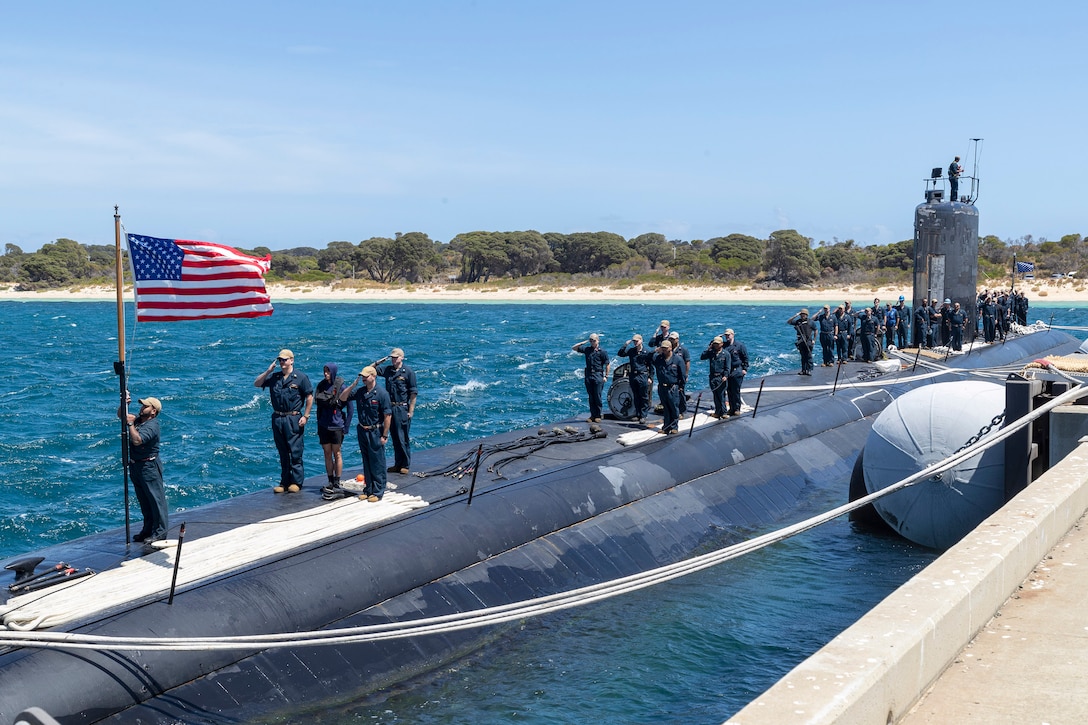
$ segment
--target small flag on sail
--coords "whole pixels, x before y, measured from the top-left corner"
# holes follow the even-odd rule
[[[1019,273],[1033,272],[1035,269],[1034,263],[1016,261],[1016,272]]]
[[[243,318],[272,315],[273,309],[264,282],[264,275],[270,269],[271,255],[261,258],[245,254],[228,246],[205,242],[157,238],[133,234],[126,234],[135,286],[137,320],[158,322],[217,318]]]

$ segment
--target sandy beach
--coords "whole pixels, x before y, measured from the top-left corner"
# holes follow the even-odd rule
[[[272,301],[343,302],[563,303],[601,302],[756,303],[825,303],[834,305],[842,301],[869,302],[875,297],[885,301],[896,301],[901,294],[910,299],[910,287],[883,287],[859,286],[844,288],[762,289],[739,286],[646,285],[553,286],[448,285],[371,285],[290,283],[267,285]],[[110,287],[85,287],[76,289],[35,292],[15,291],[14,285],[0,286],[0,301],[107,301],[116,299],[116,291]],[[1032,303],[1088,303],[1088,288],[1062,280],[1046,280],[1023,287]],[[131,287],[125,287],[125,300],[132,300]]]

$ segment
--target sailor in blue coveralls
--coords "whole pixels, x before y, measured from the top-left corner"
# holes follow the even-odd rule
[[[610,357],[599,346],[599,336],[594,332],[587,340],[573,345],[571,350],[585,356],[585,369],[584,373],[585,385],[589,400],[590,413],[589,422],[600,422],[602,418],[602,394],[605,382],[609,376],[610,364]]]
[[[629,374],[628,378],[634,405],[635,417],[639,423],[645,423],[646,414],[649,398],[649,373],[653,358],[653,353],[643,347],[643,339],[640,334],[636,334],[619,349],[617,356],[629,358]]]
[[[119,417],[126,422],[126,428],[129,440],[129,470],[143,519],[141,530],[131,538],[133,542],[156,541],[164,539],[168,528],[168,510],[163,481],[163,465],[159,454],[160,426],[157,417],[163,408],[158,398],[150,397],[138,401],[141,406],[139,416],[129,414],[125,405],[118,410]],[[126,404],[131,400],[126,392]]]
[[[716,336],[700,356],[700,360],[707,360],[709,365],[708,376],[708,382],[713,394],[714,410],[712,417],[721,419],[728,416],[728,408],[726,400],[727,386],[727,380],[732,370],[732,357],[729,351],[724,348],[724,342],[722,337]]]
[[[679,392],[681,387],[686,381],[684,362],[678,355],[674,355],[672,346],[666,341],[659,346],[653,359],[658,385],[658,395],[663,407],[663,416],[662,433],[669,434],[674,434],[678,432],[679,409]]]
[[[741,395],[742,385],[749,363],[747,348],[743,343],[735,339],[734,329],[728,328],[723,334],[725,350],[731,355],[731,371],[728,376],[727,387],[728,415],[739,416],[741,412],[742,400]]]
[[[394,464],[388,468],[387,472],[405,474],[409,474],[411,459],[411,452],[409,434],[411,419],[414,413],[418,389],[414,370],[403,364],[404,352],[401,348],[394,348],[388,357],[389,363],[383,366],[379,362],[375,364],[378,375],[385,379],[385,389],[389,395],[392,408],[392,423],[390,428],[394,452]]]
[[[388,392],[376,385],[377,371],[373,366],[365,366],[352,384],[340,393],[341,401],[354,400],[358,422],[356,430],[363,466],[365,485],[363,495],[359,497],[373,503],[380,501],[384,495],[387,481],[386,474],[385,444],[388,439],[392,416],[392,408]],[[361,381],[363,386],[356,389]]]
[[[305,478],[303,461],[304,431],[313,403],[313,388],[308,377],[303,373],[294,370],[294,355],[289,349],[282,349],[274,363],[254,380],[254,387],[268,388],[273,409],[271,420],[274,439],[281,465],[280,483],[272,489],[276,493],[288,492],[293,493],[300,491]],[[281,366],[281,370],[273,372],[277,363]]]

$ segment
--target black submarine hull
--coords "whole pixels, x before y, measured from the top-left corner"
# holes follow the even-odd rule
[[[545,449],[523,460],[502,479],[481,472],[470,506],[459,482],[442,477],[413,480],[400,488],[425,499],[429,505],[381,524],[320,540],[179,590],[173,605],[160,598],[65,626],[64,630],[98,635],[180,637],[304,631],[419,619],[510,603],[643,571],[685,558],[701,547],[745,539],[752,528],[788,520],[817,484],[846,483],[875,416],[897,397],[913,387],[956,378],[893,373],[862,382],[876,374],[870,365],[846,365],[837,389],[797,390],[796,385],[834,383],[835,369],[817,369],[815,377],[769,376],[757,412],[625,448],[614,437],[639,426],[607,420],[603,426],[609,437]],[[495,634],[484,629],[360,644],[254,651],[118,652],[12,649],[0,653],[0,714],[7,719],[29,706],[40,706],[62,722],[227,722],[294,716],[347,703],[460,656]],[[295,500],[255,493],[187,512],[195,538],[231,528],[243,516],[254,519],[282,514],[287,507],[303,511],[320,503],[313,486]],[[953,359],[958,369],[1023,363],[1045,352],[1074,351],[1079,341],[1061,333],[1039,333]],[[101,570],[132,556],[112,531],[38,553],[50,560],[75,556]],[[420,468],[435,467],[477,446],[472,442],[418,453]],[[514,440],[526,431],[515,431],[487,442]]]

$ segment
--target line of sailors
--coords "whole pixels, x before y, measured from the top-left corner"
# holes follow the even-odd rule
[[[646,345],[641,334],[632,335],[616,354],[629,360],[628,379],[633,400],[634,418],[645,425],[648,412],[652,410],[651,384],[656,379],[658,395],[663,411],[662,433],[673,434],[678,433],[678,422],[687,411],[686,385],[690,374],[691,355],[680,342],[679,333],[670,329],[669,320],[663,320]],[[714,418],[740,415],[742,382],[749,365],[747,347],[737,340],[733,329],[728,329],[720,336],[714,337],[700,356],[700,360],[708,360],[708,382],[714,397]],[[601,397],[610,369],[610,357],[599,347],[599,336],[594,332],[588,340],[572,346],[572,350],[586,356],[585,379],[590,408],[590,422],[599,422],[602,417]]]
[[[972,322],[959,303],[946,298],[942,305],[935,299],[930,302],[924,299],[913,315],[901,295],[896,304],[885,303],[882,308],[877,297],[872,306],[858,311],[853,310],[848,300],[833,311],[826,304],[810,321],[807,309],[803,309],[786,321],[796,329],[796,344],[802,359],[800,375],[810,375],[814,365],[815,342],[819,341],[824,366],[843,364],[852,359],[869,362],[886,357],[886,349],[894,345],[900,349],[908,347],[908,330],[913,326],[914,343],[924,348],[944,346],[956,351],[962,350],[965,333]],[[983,290],[978,297],[978,318],[974,323],[981,326],[985,341],[992,344],[998,336],[1003,340],[1013,322],[1027,325],[1028,301],[1022,292],[1002,292]]]

